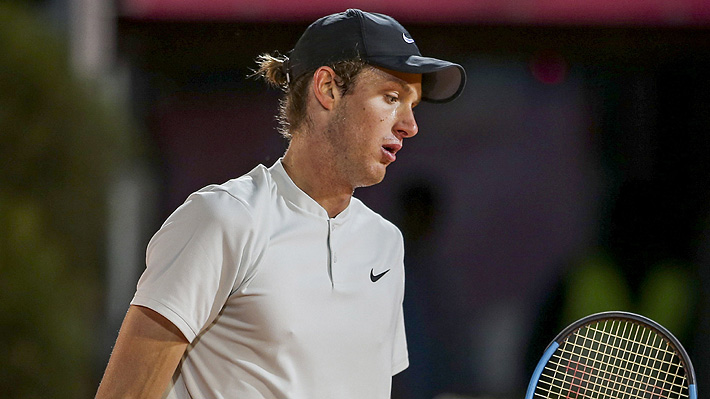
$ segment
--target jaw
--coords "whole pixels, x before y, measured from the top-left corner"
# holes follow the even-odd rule
[[[362,168],[357,180],[353,185],[354,188],[361,187],[367,187],[375,185],[383,181],[386,173],[387,164],[382,162],[373,162],[366,167]]]

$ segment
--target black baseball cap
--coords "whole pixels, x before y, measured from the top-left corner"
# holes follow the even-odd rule
[[[383,14],[366,12],[356,9],[349,9],[344,12],[333,14],[320,18],[308,27],[289,54],[289,59],[284,66],[289,80],[294,80],[307,72],[324,65],[330,65],[347,60],[360,59],[368,64],[400,72],[422,74],[422,100],[437,103],[449,102],[459,96],[465,85],[466,77],[464,68],[458,64],[434,58],[422,56],[417,46],[408,31],[393,18]]]

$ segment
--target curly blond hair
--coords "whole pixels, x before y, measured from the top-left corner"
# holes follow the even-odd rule
[[[270,86],[281,89],[285,93],[279,104],[277,119],[279,123],[278,130],[282,136],[290,140],[298,129],[308,122],[307,108],[308,88],[316,69],[310,70],[290,82],[283,64],[288,61],[288,57],[278,54],[261,54],[255,59],[259,69],[254,71],[254,76],[263,78]],[[360,59],[341,61],[328,66],[332,68],[338,77],[336,83],[344,96],[352,86],[357,76],[367,64]]]

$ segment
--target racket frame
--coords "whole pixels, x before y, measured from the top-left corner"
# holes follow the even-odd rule
[[[689,387],[689,399],[697,399],[697,388],[695,384],[695,372],[691,361],[686,351],[678,339],[666,328],[654,321],[644,316],[630,312],[618,311],[607,311],[590,315],[576,321],[568,326],[560,332],[548,346],[545,350],[533,373],[527,389],[525,399],[533,399],[537,384],[542,373],[549,360],[566,338],[581,327],[602,320],[628,320],[639,324],[652,330],[665,339],[673,348],[678,355],[681,361],[685,372]]]

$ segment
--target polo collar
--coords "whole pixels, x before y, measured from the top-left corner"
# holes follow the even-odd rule
[[[324,219],[330,219],[326,210],[318,203],[295,184],[284,168],[282,162],[282,158],[279,158],[269,170],[282,196],[289,202],[301,210],[305,212]],[[352,204],[352,196],[348,207],[332,219],[337,222],[344,222],[350,213],[350,209]]]

